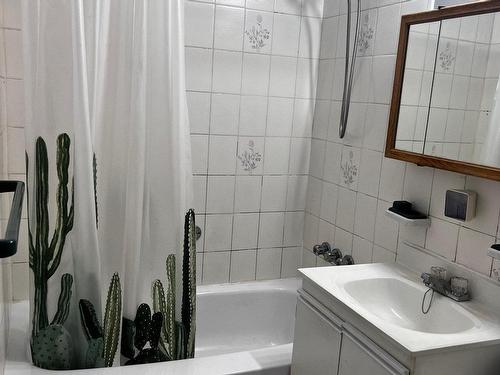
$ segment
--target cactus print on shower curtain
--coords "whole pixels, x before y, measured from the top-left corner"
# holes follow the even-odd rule
[[[139,304],[134,321],[122,316],[122,289],[119,274],[115,273],[110,280],[102,324],[93,303],[87,299],[80,299],[78,305],[72,306],[74,276],[69,273],[61,272],[61,261],[67,240],[74,223],[74,196],[73,179],[70,175],[70,138],[66,133],[57,137],[56,159],[55,168],[58,182],[54,199],[56,203],[56,221],[55,228],[50,229],[49,210],[50,193],[48,152],[46,142],[40,137],[36,141],[34,166],[33,197],[28,196],[29,216],[28,224],[29,234],[29,266],[33,273],[34,286],[32,326],[30,346],[34,365],[51,370],[64,370],[83,368],[112,367],[117,361],[118,347],[121,335],[121,353],[128,359],[124,364],[129,365],[182,359],[194,357],[196,309],[196,228],[194,211],[190,210],[185,214],[181,278],[176,278],[176,256],[172,254],[166,258],[166,292],[160,279],[152,283],[152,308],[146,303]],[[66,327],[72,309],[79,309],[81,322],[71,322],[72,327],[79,323],[87,342],[87,347],[81,347]],[[50,303],[49,290],[53,287],[49,280],[55,275],[61,275],[59,295],[53,310],[48,308]],[[176,317],[176,282],[182,283],[181,317]],[[96,162],[95,155],[93,161],[95,207],[97,216]],[[50,319],[48,310],[56,311]],[[29,159],[26,155],[27,170],[29,166]]]
[[[196,233],[195,214],[193,210],[189,210],[185,215],[183,256],[182,263],[182,292],[181,315],[180,320],[176,320],[175,312],[176,308],[176,257],[172,254],[167,257],[166,264],[167,288],[166,293],[161,280],[155,280],[152,285],[153,314],[151,317],[151,308],[146,304],[140,304],[135,320],[123,318],[123,327],[121,349],[122,355],[130,359],[124,364],[128,365],[193,358],[195,353],[196,313]],[[149,341],[149,348],[144,347]]]
[[[34,292],[31,341],[32,358],[35,364],[41,368],[62,370],[72,368],[73,352],[72,338],[64,326],[69,315],[72,292],[73,276],[68,273],[62,274],[59,298],[57,304],[57,310],[50,323],[47,308],[48,281],[55,274],[59,267],[67,236],[73,227],[74,211],[73,205],[74,197],[72,187],[70,197],[69,189],[70,139],[67,134],[60,134],[57,139],[57,171],[58,185],[56,197],[57,207],[57,224],[52,236],[49,240],[49,166],[46,143],[40,136],[36,141],[34,187],[35,219],[28,219],[29,243],[29,264],[34,276]],[[27,168],[30,163],[26,155]],[[28,195],[28,205],[31,198]]]

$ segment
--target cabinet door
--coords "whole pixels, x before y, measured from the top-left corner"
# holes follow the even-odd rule
[[[297,305],[295,332],[292,361],[292,375],[337,375],[338,371],[338,365],[342,335],[340,329],[335,325],[314,307],[299,297]]]
[[[374,375],[408,375],[409,371],[388,354],[365,338],[360,341],[344,331],[342,340],[341,355],[338,375],[361,375],[365,374]]]

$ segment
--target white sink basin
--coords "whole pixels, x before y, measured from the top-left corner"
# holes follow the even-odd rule
[[[393,263],[389,264],[370,264],[339,267],[324,267],[301,269],[305,285],[310,281],[325,291],[325,298],[332,298],[333,303],[344,311],[346,307],[356,316],[360,317],[378,329],[380,333],[388,336],[412,353],[421,353],[434,349],[477,344],[487,342],[500,342],[500,315],[474,300],[459,303],[436,293],[428,314],[423,314],[421,308],[423,295],[428,290],[421,281],[418,275],[399,265]],[[431,297],[429,292],[426,302]]]
[[[385,321],[410,330],[432,333],[446,334],[463,332],[473,328],[479,324],[471,314],[452,301],[435,296],[428,314],[424,315],[421,311],[421,304],[425,290],[410,282],[393,278],[375,278],[373,279],[364,279],[347,282],[344,287],[347,293],[372,313]],[[426,307],[430,299],[430,293],[426,299]]]

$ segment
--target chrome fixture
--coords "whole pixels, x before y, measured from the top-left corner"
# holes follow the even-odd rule
[[[435,266],[431,268],[431,273],[422,273],[421,277],[425,285],[431,290],[459,302],[468,301],[471,299],[468,288],[468,280],[460,277],[452,277],[449,279],[446,278],[446,268]]]
[[[314,254],[318,256],[322,256],[325,261],[332,264],[337,265],[354,265],[354,260],[351,255],[347,255],[343,256],[341,250],[337,248],[332,248],[328,242],[324,242],[320,245],[314,245],[313,250]]]
[[[347,126],[353,81],[359,38],[359,24],[361,9],[361,0],[357,0],[356,15],[356,20],[354,38],[354,42],[351,60],[350,57],[351,27],[351,20],[352,16],[351,11],[351,0],[347,0],[347,22],[346,45],[345,71],[343,93],[341,112],[339,128],[339,138],[344,138]]]

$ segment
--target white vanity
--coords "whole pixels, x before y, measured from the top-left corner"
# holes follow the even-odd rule
[[[292,367],[292,375],[433,375],[500,375],[500,311],[491,310],[475,300],[458,303],[436,293],[428,314],[422,314],[422,297],[427,289],[416,274],[399,265],[395,264],[372,264],[337,267],[312,268],[299,270],[304,281],[298,301]]]

